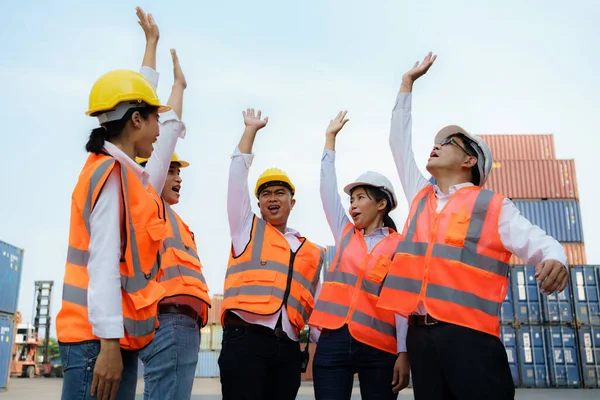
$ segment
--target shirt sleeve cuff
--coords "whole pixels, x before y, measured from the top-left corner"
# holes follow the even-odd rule
[[[397,94],[396,102],[394,108],[394,110],[399,109],[411,110],[412,97],[412,93],[410,92],[401,92]]]
[[[251,165],[254,157],[254,153],[249,154],[243,153],[240,151],[238,146],[237,145],[232,155],[232,158],[241,157],[244,159],[245,164],[248,169]]]
[[[333,163],[335,162],[335,151],[324,149],[323,153],[322,154],[322,161],[325,161]]]
[[[174,124],[173,128],[178,138],[184,139],[187,131],[185,123],[180,120],[176,113],[172,110],[160,114],[160,123],[163,127],[168,123]]]
[[[119,339],[124,337],[124,330],[123,326],[122,317],[117,319],[113,319],[102,321],[101,323],[97,323],[92,326],[92,333],[99,338],[104,339]]]
[[[140,72],[152,85],[155,89],[157,88],[159,80],[159,73],[150,67],[146,66],[142,66],[140,70]]]

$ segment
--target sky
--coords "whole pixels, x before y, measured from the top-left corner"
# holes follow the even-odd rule
[[[86,157],[84,145],[97,120],[84,115],[90,88],[99,76],[113,69],[140,69],[145,40],[134,11],[137,4],[153,14],[161,31],[157,68],[161,74],[158,94],[166,102],[173,80],[169,48],[176,48],[188,83],[182,112],[188,136],[177,145],[178,155],[192,164],[182,172],[183,184],[181,202],[175,208],[194,232],[211,294],[222,293],[230,243],[226,209],[227,180],[230,157],[244,129],[241,111],[252,106],[270,118],[268,126],[257,134],[248,188],[252,188],[263,169],[276,166],[286,170],[297,189],[297,202],[288,224],[319,245],[334,244],[319,198],[319,173],[326,126],[339,110],[347,109],[350,121],[338,136],[336,162],[340,189],[368,169],[381,172],[393,182],[401,204],[391,215],[401,227],[408,211],[388,145],[390,116],[403,73],[431,50],[439,56],[433,68],[415,84],[413,94],[413,143],[417,162],[423,171],[437,129],[448,124],[459,124],[475,134],[553,134],[558,158],[575,159],[588,263],[600,263],[599,231],[600,209],[593,206],[599,139],[600,48],[599,1],[420,1],[259,1],[248,2],[182,1],[104,1],[100,3],[58,0],[51,2],[2,2],[0,85],[4,93],[0,100],[4,123],[0,144],[0,165],[4,184],[0,199],[0,239],[25,250],[19,307],[26,322],[32,319],[35,280],[55,280],[52,315],[59,311],[68,239],[70,197]]]

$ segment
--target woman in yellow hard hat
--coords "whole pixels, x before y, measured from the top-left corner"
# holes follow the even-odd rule
[[[87,115],[98,118],[100,126],[91,132],[86,148],[90,154],[72,194],[71,223],[61,311],[57,317],[57,330],[64,373],[62,399],[134,399],[137,381],[138,351],[152,342],[157,324],[157,305],[165,291],[157,282],[159,250],[166,233],[166,222],[163,204],[147,172],[135,162],[135,157],[150,157],[159,135],[159,113],[168,112],[171,107],[162,105],[151,82],[138,72],[117,69],[99,78],[91,90]],[[146,32],[148,43],[153,37]]]

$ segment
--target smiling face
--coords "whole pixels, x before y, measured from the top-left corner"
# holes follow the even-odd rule
[[[162,191],[161,196],[168,204],[173,205],[177,204],[179,202],[181,186],[182,180],[180,176],[180,167],[179,163],[172,162],[169,169],[163,190]]]
[[[147,118],[144,118],[139,111],[134,112],[131,118],[131,122],[135,128],[135,129],[131,137],[135,150],[135,156],[145,158],[149,158],[153,150],[153,145],[156,141],[159,135],[159,115],[157,110],[152,110],[149,114]]]
[[[464,139],[459,136],[449,136],[434,146],[427,163],[426,168],[434,177],[442,171],[463,173],[465,168],[469,170],[477,164],[477,159],[476,154],[472,148],[466,143]]]
[[[359,186],[352,190],[351,195],[349,212],[355,226],[359,229],[364,229],[372,225],[381,226],[387,206],[387,200],[384,198],[377,199],[377,197],[382,197],[384,196],[375,196],[374,189],[367,189],[363,186]]]
[[[277,227],[282,226],[286,226],[289,215],[292,209],[295,204],[295,200],[292,196],[291,191],[288,187],[274,185],[272,186],[268,186],[261,191],[258,196],[259,200],[258,205],[260,209],[263,219],[272,225]]]

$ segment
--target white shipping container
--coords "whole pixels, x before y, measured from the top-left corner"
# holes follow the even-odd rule
[[[218,364],[218,359],[221,351],[200,351],[198,357],[198,362],[196,368],[196,377],[209,378],[215,378],[220,376]]]
[[[211,329],[210,325],[208,325],[201,329],[200,334],[200,350],[203,351],[211,350]]]
[[[211,331],[212,345],[211,349],[214,350],[221,350],[223,328],[220,324],[218,325],[211,325]]]

